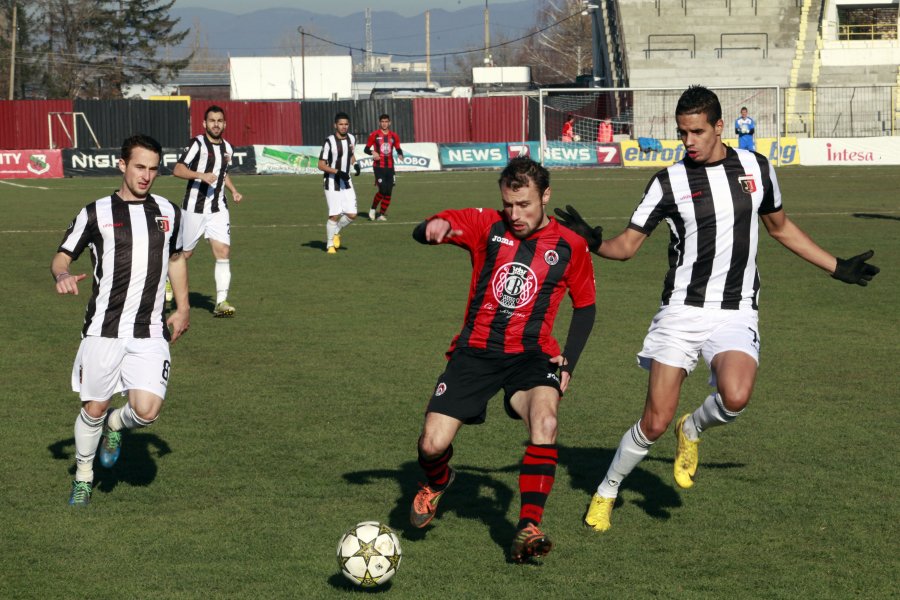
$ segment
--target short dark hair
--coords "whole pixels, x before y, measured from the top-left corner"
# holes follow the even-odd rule
[[[334,123],[336,123],[340,120],[342,119],[346,119],[350,122],[350,118],[348,114],[344,112],[339,112],[335,115],[334,119]]]
[[[385,119],[390,120],[390,116],[386,113],[384,113],[379,116],[379,120]]]
[[[675,112],[676,116],[694,114],[705,114],[709,123],[714,126],[722,117],[722,109],[718,98],[715,93],[703,86],[695,85],[685,90],[678,101]]]
[[[741,111],[746,110],[748,110],[746,106],[742,106],[741,109]]]
[[[132,150],[136,147],[140,147],[155,152],[161,160],[162,152],[162,148],[160,143],[150,136],[142,134],[136,134],[124,140],[121,151],[121,157],[127,164],[131,158]]]
[[[224,109],[217,105],[210,105],[206,110],[204,114],[204,121],[207,119],[209,114],[213,112],[217,112],[222,114],[224,119],[225,113]]]
[[[522,187],[527,187],[533,182],[541,195],[549,188],[550,182],[550,175],[548,170],[539,163],[526,156],[520,156],[510,160],[506,167],[502,171],[498,182],[501,187],[505,185],[513,190],[517,190]]]

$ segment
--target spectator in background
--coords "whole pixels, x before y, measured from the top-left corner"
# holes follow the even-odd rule
[[[570,142],[575,141],[574,130],[574,124],[575,118],[573,114],[568,114],[565,122],[562,129],[562,142]]]
[[[755,122],[753,118],[749,116],[747,107],[742,107],[740,113],[741,116],[735,120],[735,132],[738,137],[739,148],[748,150],[755,151],[755,142],[754,138],[755,130]]]
[[[607,118],[601,121],[598,126],[597,135],[597,143],[609,143],[613,142],[613,129],[611,120]]]

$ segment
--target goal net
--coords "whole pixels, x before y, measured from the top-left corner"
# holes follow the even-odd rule
[[[610,126],[615,140],[650,138],[677,140],[675,113],[676,104],[685,88],[569,88],[561,89],[541,88],[540,93],[540,128],[542,145],[554,141],[561,141],[563,126],[570,115],[574,117],[574,134],[580,142],[604,141]],[[780,87],[744,87],[710,88],[718,95],[722,108],[722,117],[724,122],[723,139],[735,139],[734,120],[739,117],[741,108],[747,106],[749,115],[756,121],[756,138],[777,138],[780,130],[781,114]]]

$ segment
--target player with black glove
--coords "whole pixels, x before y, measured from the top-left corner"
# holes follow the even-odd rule
[[[857,284],[861,286],[866,286],[871,279],[880,272],[879,268],[866,262],[874,255],[874,251],[870,250],[866,252],[848,259],[837,258],[837,265],[832,275],[833,278],[849,284]]]
[[[602,243],[602,227],[598,226],[592,227],[587,224],[575,208],[570,205],[566,205],[566,212],[558,208],[553,209],[560,223],[574,231],[586,240],[589,248],[593,252],[597,254]]]

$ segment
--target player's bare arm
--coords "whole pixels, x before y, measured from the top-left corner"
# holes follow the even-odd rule
[[[70,275],[69,268],[72,261],[70,256],[62,252],[58,252],[51,261],[51,274],[55,282],[56,290],[58,294],[69,294],[78,295],[78,282],[87,277],[87,274]]]
[[[822,248],[817,244],[785,214],[782,209],[773,213],[761,215],[761,219],[770,235],[789,250],[801,258],[829,273],[836,279],[849,283],[853,283],[864,286],[876,275],[880,272],[879,268],[866,262],[875,254],[872,250],[848,259],[841,259],[834,256]]]
[[[596,253],[599,256],[612,260],[626,261],[633,257],[638,251],[648,236],[632,228],[626,228],[623,232],[614,237],[604,241]]]
[[[318,169],[326,173],[331,174],[338,174],[339,170],[328,165],[324,159],[319,159],[317,166]]]
[[[189,169],[184,163],[177,163],[173,171],[173,176],[187,180],[192,180],[199,179],[211,185],[216,184],[217,177],[215,173],[203,173]]]
[[[181,335],[187,331],[190,325],[188,290],[188,282],[187,259],[183,253],[177,253],[170,256],[168,267],[168,275],[173,291],[173,298],[177,308],[168,318],[166,322],[170,329],[172,335],[171,342],[175,342]]]
[[[224,184],[231,193],[234,202],[237,203],[241,202],[243,196],[237,191],[235,186],[234,186],[230,177],[227,173],[224,180]]]

